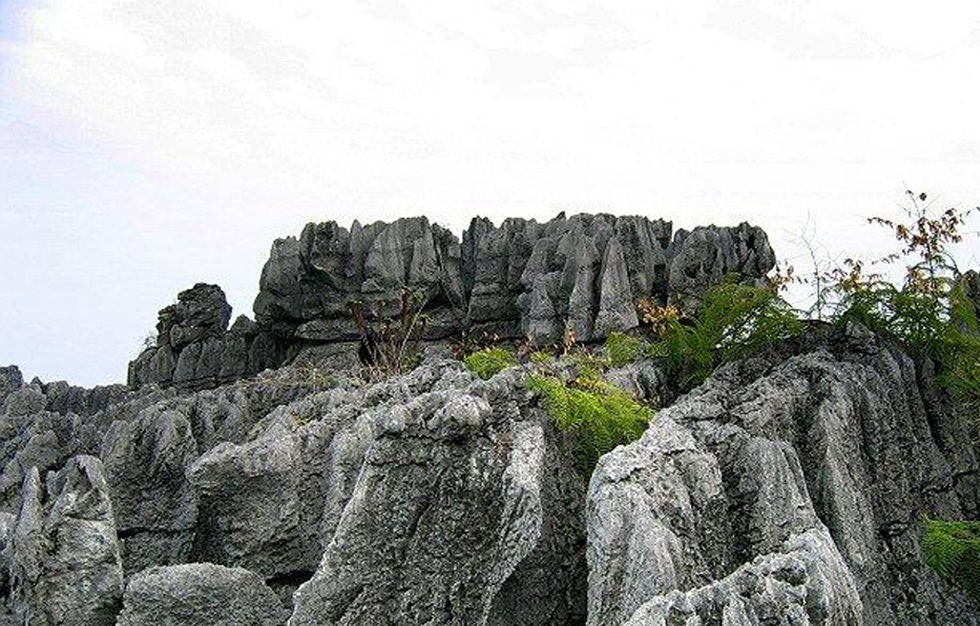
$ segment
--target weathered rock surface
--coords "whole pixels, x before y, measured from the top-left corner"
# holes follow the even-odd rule
[[[972,446],[940,404],[925,399],[914,364],[907,356],[871,336],[775,362],[756,360],[725,367],[692,393],[658,414],[642,440],[603,456],[589,486],[589,622],[590,626],[685,624],[865,624],[977,624],[980,618],[964,598],[924,565],[920,545],[921,517],[976,518],[980,485]]]
[[[142,412],[132,421],[114,421],[103,438],[100,454],[105,464],[107,480],[114,504],[118,531],[123,540],[123,554],[126,572],[135,572],[152,565],[164,565],[186,562],[190,557],[197,517],[197,500],[185,477],[185,472],[198,454],[198,446],[187,418],[177,410],[157,410],[156,406]]]
[[[263,333],[248,317],[240,316],[228,330],[231,307],[227,304],[224,292],[216,285],[199,283],[178,295],[178,302],[161,310],[158,317],[156,345],[145,350],[129,365],[128,382],[132,388],[147,384],[176,385],[187,388],[211,387],[253,375],[267,368],[279,366],[282,361],[281,346],[269,333]]]
[[[673,302],[684,308],[691,308],[708,287],[719,284],[729,275],[737,275],[741,280],[751,283],[758,283],[775,265],[775,256],[762,229],[743,223],[733,228],[699,227],[690,232],[681,229],[676,233],[669,252],[668,288]]]
[[[7,398],[11,393],[20,389],[24,383],[22,374],[18,367],[14,365],[0,367],[0,407],[2,407]]]
[[[76,625],[81,626],[110,626],[114,624],[122,593],[123,576],[113,513],[100,461],[96,457],[78,456],[72,458],[61,471],[49,474],[46,485],[42,483],[37,468],[32,468],[25,480],[22,506],[5,549],[10,576],[9,606],[17,622],[34,626]]]
[[[545,416],[533,412],[525,417],[518,371],[502,374],[488,383],[472,381],[460,389],[458,368],[445,365],[415,371],[415,380],[438,377],[431,391],[388,399],[373,412],[376,436],[363,453],[362,466],[314,577],[296,591],[292,626],[319,624],[404,623],[450,624],[546,624],[581,623],[584,617],[584,568],[581,519],[582,485],[566,453],[560,449]]]
[[[273,591],[256,574],[240,568],[231,568],[205,563],[195,563],[165,567],[153,567],[134,576],[127,584],[124,601],[124,608],[116,624],[120,626],[278,626],[285,624],[288,614]]]
[[[846,333],[818,329],[768,355],[723,367],[704,385],[680,398],[661,362],[644,360],[605,373],[606,380],[663,408],[641,440],[603,456],[588,488],[574,465],[575,434],[558,432],[516,367],[479,381],[458,361],[446,359],[446,337],[461,331],[551,343],[571,330],[582,342],[637,325],[635,301],[643,296],[696,308],[702,290],[732,272],[759,282],[774,261],[763,232],[746,225],[672,232],[670,223],[597,214],[537,222],[474,220],[461,239],[421,218],[342,229],[332,223],[307,226],[299,239],[278,240],[263,274],[255,322],[241,316],[229,329],[230,310],[219,287],[199,283],[161,313],[157,345],[131,364],[130,385],[85,390],[62,383],[25,382],[16,367],[0,368],[0,624],[289,624],[296,626],[353,624],[671,626],[980,625],[977,607],[922,563],[921,517],[976,518],[980,512],[980,481],[975,450],[951,403],[933,384],[929,362],[915,364],[895,346],[856,326]],[[405,287],[422,293],[429,303],[423,364],[410,372],[370,384],[356,375],[358,340],[347,303],[356,298],[367,312],[395,313]],[[574,358],[554,365],[573,372]]]
[[[363,227],[356,223],[349,231],[332,222],[307,226],[299,238],[277,239],[263,273],[255,309],[257,320],[286,338],[322,341],[358,340],[359,336],[347,307],[355,299],[390,313],[405,287],[423,293],[432,322],[425,330],[428,338],[444,338],[461,331],[484,332],[506,338],[529,337],[538,344],[558,342],[566,330],[573,330],[581,341],[604,337],[610,330],[636,327],[636,300],[643,298],[665,299],[697,292],[733,271],[750,280],[762,279],[775,262],[764,232],[744,224],[736,228],[712,227],[680,232],[672,244],[670,223],[639,217],[616,217],[609,215],[561,216],[542,225],[533,220],[507,219],[497,228],[484,218],[474,219],[459,243],[452,234],[422,218],[406,218],[387,224],[380,222]]]
[[[333,222],[307,225],[298,238],[276,239],[261,275],[260,290],[254,305],[256,323],[243,316],[226,332],[230,311],[220,287],[201,283],[179,294],[177,303],[160,310],[156,344],[130,363],[128,381],[133,388],[152,383],[190,388],[211,387],[282,365],[308,346],[335,344],[352,357],[361,338],[351,307],[355,303],[367,318],[397,318],[404,309],[406,291],[413,294],[408,313],[422,305],[425,315],[421,334],[425,340],[444,340],[464,334],[528,340],[537,345],[560,343],[569,331],[581,342],[604,338],[613,330],[627,330],[638,325],[636,302],[643,298],[697,305],[697,295],[729,274],[738,274],[747,282],[760,282],[776,262],[763,230],[744,224],[731,228],[708,227],[678,232],[672,241],[672,224],[640,217],[583,214],[567,218],[563,215],[543,224],[523,219],[506,219],[498,228],[484,218],[474,219],[460,241],[450,232],[423,217],[361,225],[355,221],[349,230]],[[351,361],[338,352],[335,365]]]

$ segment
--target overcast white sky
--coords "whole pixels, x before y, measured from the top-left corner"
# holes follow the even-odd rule
[[[0,363],[18,363],[26,375],[91,384],[125,380],[125,365],[176,292],[200,280],[222,284],[237,313],[250,313],[260,270],[274,237],[297,234],[306,221],[371,221],[421,213],[460,232],[473,214],[548,218],[560,211],[605,211],[671,219],[679,227],[750,220],[765,227],[782,258],[799,254],[791,239],[810,223],[830,254],[873,252],[883,240],[862,223],[868,214],[895,215],[905,186],[941,195],[941,202],[974,207],[980,200],[980,4],[779,0],[638,2],[532,1],[528,2],[232,0],[0,0]],[[980,249],[974,240],[960,254],[975,265]]]

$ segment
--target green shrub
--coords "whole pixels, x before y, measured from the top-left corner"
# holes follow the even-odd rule
[[[542,365],[550,363],[555,360],[555,356],[551,353],[543,350],[538,350],[531,353],[529,359],[532,363]]]
[[[980,599],[980,522],[974,521],[946,520],[938,520],[926,519],[926,532],[922,545],[926,563],[943,577],[958,583],[974,598]]]
[[[625,391],[598,378],[580,377],[571,382],[566,382],[555,376],[546,374],[532,374],[529,379],[529,388],[542,395],[549,413],[559,429],[574,431],[577,436],[577,462],[581,471],[587,475],[591,473],[599,457],[617,446],[634,441],[641,436],[653,414],[652,408],[642,404]]]
[[[963,240],[960,231],[971,212],[962,212],[952,208],[938,215],[931,214],[925,204],[926,195],[909,193],[911,206],[906,209],[911,222],[905,223],[872,217],[869,222],[889,228],[902,247],[897,251],[874,262],[882,263],[906,262],[906,279],[899,287],[874,274],[865,274],[863,261],[850,259],[828,276],[831,291],[837,295],[837,324],[857,321],[876,332],[897,337],[914,356],[931,358],[937,365],[938,381],[958,399],[975,407],[980,406],[980,328],[976,306],[966,293],[950,248]]]
[[[486,380],[505,369],[518,365],[518,361],[514,354],[503,348],[498,347],[496,348],[486,348],[473,353],[467,356],[464,362],[469,369],[482,379]]]
[[[606,345],[610,362],[613,367],[621,367],[637,360],[643,353],[645,349],[645,343],[640,339],[617,331],[613,331],[607,336]]]
[[[586,348],[583,347],[575,349],[571,352],[567,354],[566,359],[575,366],[577,377],[584,380],[601,378],[603,374],[610,368],[611,363],[609,358],[596,353]]]
[[[693,322],[686,324],[680,320],[671,320],[666,323],[662,338],[649,348],[649,355],[665,357],[669,368],[677,375],[682,388],[688,388],[701,382],[719,365],[748,356],[801,332],[802,325],[793,309],[770,287],[757,287],[740,284],[730,278],[722,284],[708,290],[705,294],[699,315]]]

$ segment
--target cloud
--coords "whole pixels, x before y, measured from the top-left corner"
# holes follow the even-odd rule
[[[99,210],[132,237],[130,265],[149,268],[179,247],[180,257],[158,272],[155,288],[170,294],[202,275],[223,281],[239,312],[248,310],[259,266],[272,238],[295,232],[306,220],[368,221],[421,212],[459,231],[473,213],[549,217],[563,209],[659,215],[683,224],[751,220],[765,224],[777,239],[810,209],[835,240],[850,241],[847,224],[885,204],[907,183],[945,191],[952,201],[976,202],[979,122],[974,110],[980,89],[969,78],[980,63],[976,32],[980,9],[975,3],[946,3],[942,11],[925,5],[757,0],[669,3],[548,0],[526,3],[373,0],[362,2],[207,0],[90,0],[37,0],[6,4],[0,41],[0,124],[2,129],[41,127],[45,132],[0,132],[0,158],[10,172],[0,210],[43,214],[75,193],[78,210]],[[18,217],[24,247],[52,245],[51,232]],[[143,304],[147,318],[169,298],[146,292],[161,301]],[[107,262],[93,244],[90,263]],[[22,262],[4,250],[4,263]]]

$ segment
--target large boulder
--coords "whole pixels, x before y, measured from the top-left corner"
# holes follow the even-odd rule
[[[689,311],[699,305],[701,295],[711,286],[719,284],[730,275],[749,283],[761,283],[766,275],[775,265],[775,255],[762,228],[743,223],[736,227],[728,228],[713,226],[695,228],[691,231],[679,230],[676,234],[669,250],[668,288],[670,301]]]
[[[61,471],[49,474],[46,486],[42,483],[37,469],[33,467],[25,480],[22,506],[6,548],[10,577],[10,608],[18,623],[40,626],[74,625],[81,626],[112,626],[118,613],[123,587],[123,573],[112,508],[101,462],[94,456],[76,456]]]
[[[855,336],[785,360],[752,360],[724,367],[697,389],[659,413],[642,439],[603,456],[592,478],[588,501],[589,626],[659,625],[676,623],[862,625],[978,624],[978,616],[963,595],[925,566],[920,543],[922,517],[975,518],[980,497],[977,462],[964,431],[930,394],[928,380],[903,353],[869,335]]]
[[[79,418],[73,414],[64,415],[43,411],[38,413],[22,415],[12,414],[0,414],[0,510],[14,513],[20,509],[22,484],[33,467],[43,473],[62,467],[70,457],[79,452],[78,432],[79,428]]]
[[[24,383],[22,374],[18,367],[14,365],[0,367],[0,407],[2,407],[8,395],[22,387]]]
[[[171,347],[178,351],[191,344],[210,338],[220,338],[227,328],[231,313],[231,308],[228,304],[223,290],[218,285],[199,283],[178,294],[177,302],[160,311],[157,326],[157,345]]]
[[[338,519],[316,573],[295,594],[292,626],[371,623],[482,624],[547,624],[580,622],[584,616],[584,561],[581,519],[582,483],[544,414],[528,410],[516,370],[484,383],[445,366],[424,366],[407,378],[374,389],[368,402],[380,402],[370,414],[375,425],[367,445],[353,445],[361,456],[350,494]],[[414,394],[410,389],[427,378],[429,391]]]
[[[100,455],[104,460],[108,486],[113,499],[118,530],[123,540],[123,554],[126,571],[132,573],[153,565],[165,565],[185,562],[190,557],[197,517],[197,503],[194,493],[185,477],[188,468],[198,455],[197,442],[186,416],[175,410],[160,410],[155,406],[142,411],[134,420],[113,422],[102,442]]]
[[[163,386],[175,385],[192,389],[210,387],[253,375],[269,367],[276,367],[282,363],[281,345],[267,333],[263,333],[248,317],[240,316],[228,330],[231,307],[227,304],[224,292],[216,285],[198,283],[193,287],[180,293],[176,304],[169,305],[159,312],[156,342],[128,365],[128,383],[131,388],[154,383]]]
[[[145,570],[133,577],[126,586],[123,609],[116,626],[282,626],[288,616],[278,597],[257,575],[242,568],[230,568],[207,563],[194,563],[164,567],[156,567]]]

